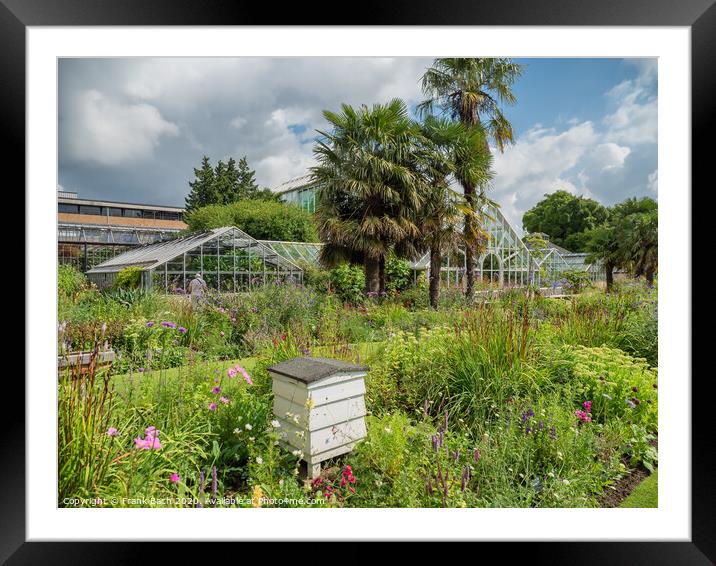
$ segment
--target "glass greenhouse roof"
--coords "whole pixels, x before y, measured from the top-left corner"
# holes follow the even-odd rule
[[[297,272],[301,271],[298,266],[275,251],[270,247],[256,240],[238,228],[229,226],[189,235],[168,241],[137,247],[116,256],[94,267],[87,273],[116,272],[127,267],[138,266],[145,270],[154,269],[186,253],[191,252],[220,237],[223,245],[230,245],[238,249],[254,249],[254,255],[260,257],[273,265]]]

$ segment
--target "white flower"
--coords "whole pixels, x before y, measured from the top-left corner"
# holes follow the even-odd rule
[[[238,428],[237,428],[232,431],[236,434],[240,434],[242,431]]]
[[[271,424],[274,428],[279,428],[281,426],[279,421],[277,420],[273,420],[272,419]]]
[[[259,465],[263,464],[263,460],[259,455],[257,458],[256,456],[256,461]]]
[[[253,427],[252,426],[250,423],[248,423],[245,425],[245,429],[248,430],[252,430]]]
[[[562,482],[563,484],[568,485],[570,484],[569,480],[567,479],[563,479]]]
[[[386,433],[390,434],[391,432],[392,434],[392,429],[389,427],[385,427],[384,429]]]
[[[249,437],[249,441],[253,442],[255,439],[255,437]]]

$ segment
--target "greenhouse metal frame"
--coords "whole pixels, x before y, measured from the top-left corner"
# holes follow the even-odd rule
[[[141,283],[143,288],[162,290],[167,293],[185,293],[188,284],[197,272],[201,272],[210,290],[221,292],[238,292],[273,283],[303,283],[303,270],[267,245],[258,241],[236,227],[228,226],[185,236],[174,240],[138,247],[116,256],[96,266],[87,272],[87,277],[101,288],[111,287],[119,271],[133,266],[141,269]]]

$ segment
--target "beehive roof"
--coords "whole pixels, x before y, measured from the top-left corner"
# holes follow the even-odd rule
[[[296,357],[269,367],[268,371],[289,377],[305,383],[311,383],[331,376],[339,373],[364,372],[370,369],[366,366],[333,359],[317,357]]]

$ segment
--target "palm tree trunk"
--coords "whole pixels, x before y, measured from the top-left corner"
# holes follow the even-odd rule
[[[475,253],[473,237],[474,232],[473,223],[474,218],[472,214],[466,214],[464,230],[466,236],[464,240],[465,248],[466,284],[465,295],[468,299],[474,297],[475,275]],[[475,211],[475,193],[474,188],[468,185],[463,185],[464,190],[465,200],[471,211]]]
[[[386,279],[385,266],[386,260],[385,256],[381,256],[379,260],[379,293],[382,298],[386,292]]]
[[[440,280],[442,261],[442,256],[439,247],[431,247],[430,252],[430,268],[429,291],[429,301],[432,308],[437,309],[439,302]]]
[[[364,262],[365,280],[365,288],[366,294],[373,293],[378,294],[380,285],[380,275],[379,260],[372,258],[366,258]]]
[[[612,263],[608,262],[605,264],[606,278],[606,292],[609,293],[611,292],[613,285],[613,271],[614,267]]]
[[[654,269],[651,267],[647,267],[646,271],[645,272],[645,276],[647,283],[649,287],[653,287],[654,279],[654,274],[655,276]]]

